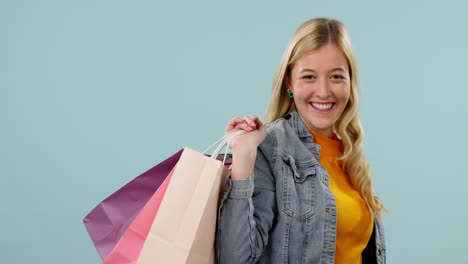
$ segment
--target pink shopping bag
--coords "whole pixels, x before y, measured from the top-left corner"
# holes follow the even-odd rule
[[[104,258],[103,264],[133,264],[137,261],[153,222],[165,194],[175,168],[175,166],[167,177],[137,216],[122,236],[116,245],[105,259]]]
[[[101,258],[105,259],[115,246],[121,237],[162,183],[176,164],[181,156],[182,149],[167,159],[132,180],[96,206],[83,220],[85,226]]]

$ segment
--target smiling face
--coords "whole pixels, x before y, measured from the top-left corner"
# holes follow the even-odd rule
[[[349,70],[346,58],[341,50],[334,44],[326,44],[320,48],[306,54],[296,62],[289,76],[286,80],[289,88],[294,94],[294,101],[297,111],[307,126],[320,133],[329,137],[332,137],[333,126],[343,112],[349,99],[350,93],[350,77]]]

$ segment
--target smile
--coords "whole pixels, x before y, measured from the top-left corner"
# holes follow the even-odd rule
[[[309,102],[309,105],[311,105],[313,110],[315,110],[315,111],[323,114],[331,112],[331,110],[335,104],[336,103],[325,103],[313,102]]]

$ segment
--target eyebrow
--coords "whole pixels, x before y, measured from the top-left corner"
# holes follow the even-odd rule
[[[337,71],[341,71],[345,73],[347,72],[342,68],[338,67],[340,68],[334,68],[328,71],[329,72]],[[302,73],[308,71],[315,72],[315,70],[306,68],[304,69],[299,73]]]

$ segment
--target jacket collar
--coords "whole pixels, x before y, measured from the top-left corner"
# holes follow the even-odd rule
[[[290,125],[294,130],[300,139],[304,144],[316,158],[318,161],[319,159],[321,146],[315,143],[314,144],[314,139],[313,135],[312,135],[297,111],[293,110],[293,111],[283,117],[288,121]]]
[[[284,118],[289,119],[290,126],[291,125],[300,139],[311,139],[312,143],[313,141],[313,136],[296,110],[291,112]]]

